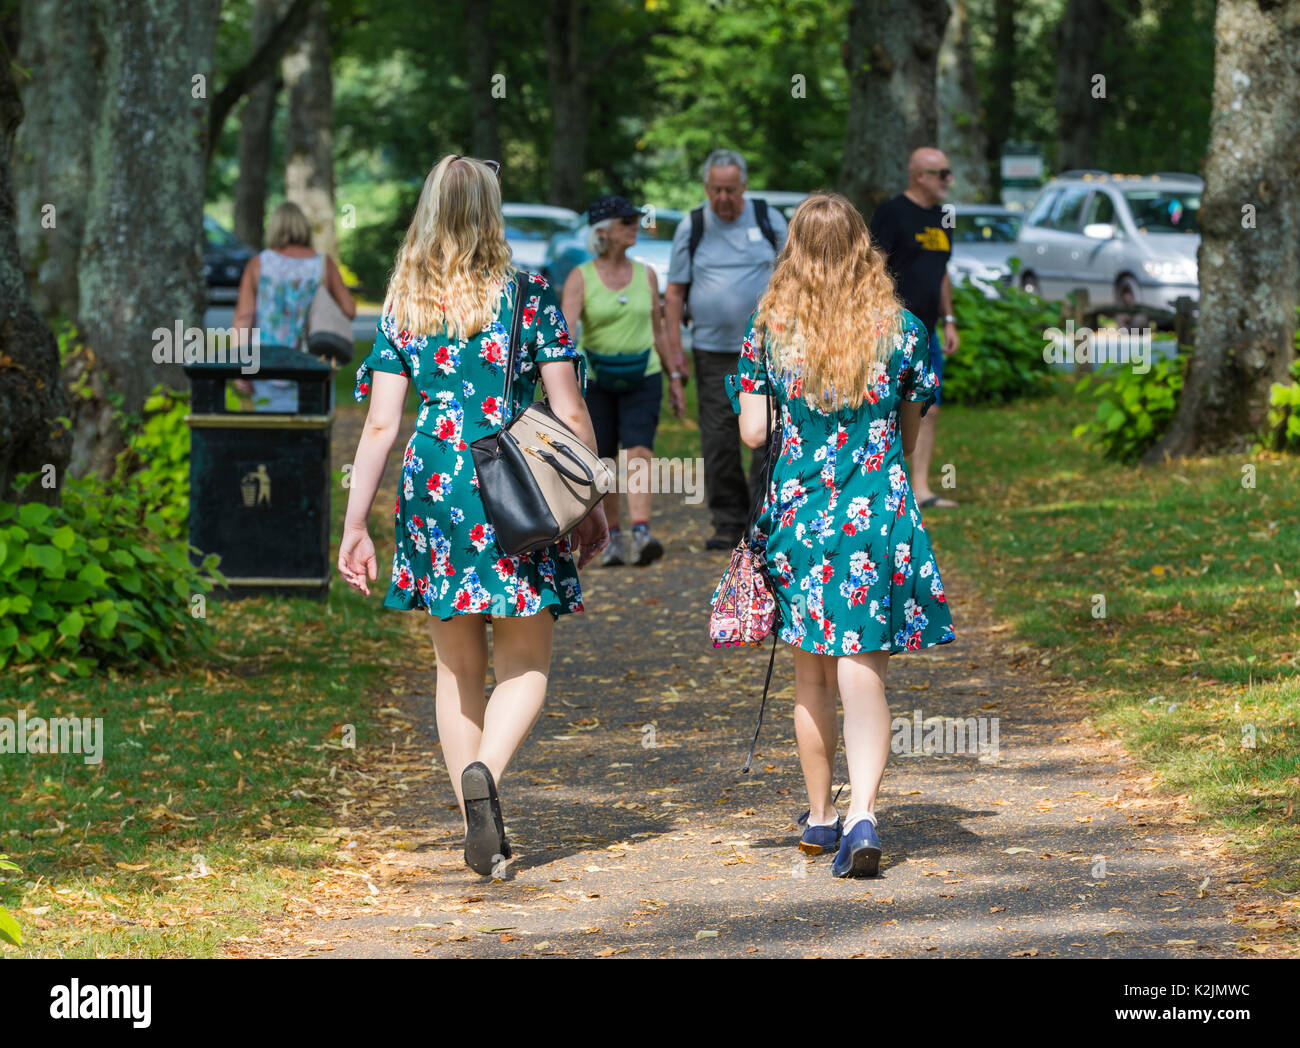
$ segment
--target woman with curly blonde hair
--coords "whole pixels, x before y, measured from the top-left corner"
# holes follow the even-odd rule
[[[759,448],[767,437],[769,397],[779,411],[780,440],[758,522],[777,599],[780,637],[795,648],[795,730],[810,806],[799,848],[810,855],[835,849],[832,871],[838,877],[875,875],[881,854],[874,803],[890,750],[890,714],[883,686],[889,655],[949,642],[955,638],[938,570],[903,461],[914,445],[922,416],[935,396],[935,381],[927,366],[928,335],[922,323],[900,306],[882,254],[874,247],[859,212],[840,194],[817,193],[802,202],[790,220],[787,240],[727,387],[747,446]],[[851,793],[847,824],[839,817],[830,791],[837,740],[836,694],[844,706],[844,737]]]
[[[429,174],[390,279],[374,348],[358,370],[355,399],[373,398],[356,453],[338,565],[343,578],[367,595],[376,574],[376,557],[366,521],[400,422],[410,382],[421,394],[414,432],[405,448],[396,509],[396,546],[385,607],[428,613],[437,665],[435,705],[440,744],[465,821],[465,863],[485,876],[511,855],[495,785],[540,714],[548,682],[554,618],[584,609],[577,571],[609,541],[605,519],[599,505],[570,536],[536,553],[510,556],[499,550],[484,508],[469,443],[498,429],[532,401],[539,377],[553,413],[591,447],[596,441],[580,387],[579,360],[555,295],[545,278],[513,269],[504,233],[497,163],[453,155],[444,157]],[[521,333],[510,404],[502,401],[516,293],[523,282]],[[485,702],[488,622],[493,626],[492,657],[497,685]]]

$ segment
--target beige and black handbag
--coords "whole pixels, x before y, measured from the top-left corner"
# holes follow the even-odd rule
[[[470,447],[487,518],[494,528],[497,545],[507,555],[520,555],[545,548],[572,531],[616,484],[615,472],[562,423],[545,400],[533,403],[495,433],[475,440]],[[518,354],[527,274],[518,273],[505,372],[503,411],[511,410],[513,381]]]

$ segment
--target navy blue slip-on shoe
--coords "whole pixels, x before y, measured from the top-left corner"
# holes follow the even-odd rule
[[[490,771],[483,763],[475,761],[468,765],[462,773],[462,790],[467,828],[464,849],[465,864],[484,877],[491,874],[496,863],[512,855],[506,840],[495,783]]]
[[[842,838],[839,849],[832,863],[832,873],[836,878],[877,876],[882,852],[880,841],[875,824],[869,819],[862,819]]]
[[[839,846],[842,834],[843,818],[838,816],[836,823],[832,826],[806,825],[797,847],[804,853],[815,856],[827,851],[833,851]],[[806,824],[811,812],[807,812],[798,820],[799,824]]]

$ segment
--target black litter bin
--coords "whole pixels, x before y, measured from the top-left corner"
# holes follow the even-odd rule
[[[191,411],[186,420],[191,430],[189,542],[203,553],[217,553],[233,597],[267,594],[326,597],[330,582],[330,443],[333,414],[330,405],[332,370],[326,361],[286,346],[260,346],[260,370],[254,376],[242,376],[239,363],[195,363],[184,368],[192,383]],[[298,405],[295,413],[233,412],[226,410],[226,382],[247,378],[293,380],[298,385]]]

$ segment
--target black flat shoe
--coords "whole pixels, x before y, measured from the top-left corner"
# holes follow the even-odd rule
[[[490,771],[483,763],[475,761],[468,765],[462,773],[462,794],[464,798],[467,828],[464,849],[465,863],[477,873],[484,876],[491,875],[497,862],[511,857],[512,852],[506,839],[496,786]]]

